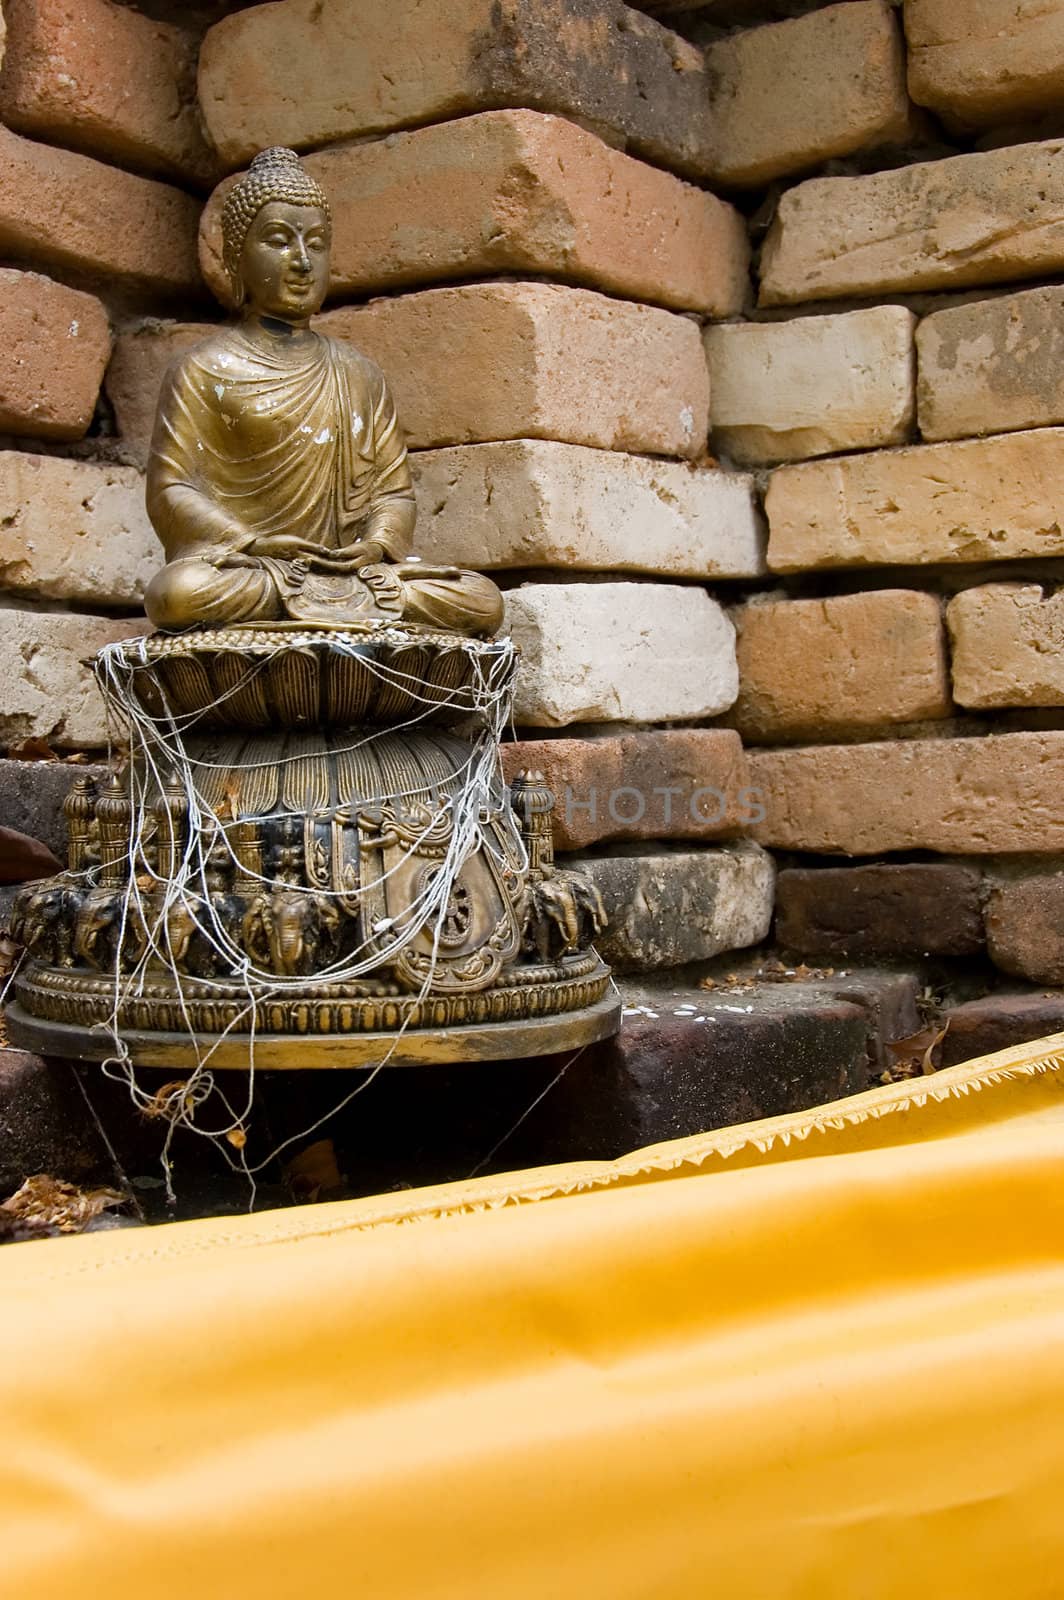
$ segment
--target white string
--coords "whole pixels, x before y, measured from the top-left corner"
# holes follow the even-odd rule
[[[108,1027],[113,1047],[103,1071],[125,1082],[136,1107],[167,1121],[162,1157],[168,1197],[173,1202],[171,1147],[180,1126],[215,1141],[231,1168],[245,1172],[254,1189],[255,1176],[289,1146],[308,1136],[365,1090],[393,1055],[433,984],[440,956],[441,935],[458,874],[477,850],[498,852],[497,831],[520,871],[527,865],[524,846],[501,784],[497,747],[511,718],[515,651],[511,641],[454,640],[469,662],[468,682],[453,690],[427,693],[419,677],[379,658],[377,641],[402,647],[425,642],[404,629],[388,627],[366,637],[328,632],[288,633],[259,658],[248,676],[195,713],[175,714],[155,673],[151,677],[163,709],[153,714],[137,694],[136,675],[153,664],[144,639],[118,641],[102,648],[94,663],[112,731],[127,729],[129,758],[125,771],[130,817]],[[298,647],[356,655],[360,666],[386,688],[400,688],[415,704],[407,719],[376,728],[352,730],[351,742],[331,744],[334,756],[361,749],[386,735],[414,731],[449,708],[467,718],[468,755],[446,779],[447,794],[437,795],[417,836],[375,882],[374,890],[419,853],[419,846],[448,832],[442,855],[432,854],[433,870],[399,917],[363,930],[359,945],[312,975],[287,975],[259,966],[232,936],[210,894],[210,877],[220,857],[271,892],[277,883],[239,860],[228,831],[231,820],[210,808],[195,780],[212,766],[188,750],[184,739],[278,657]],[[250,1165],[243,1137],[255,1096],[255,1036],[259,1007],[316,983],[347,983],[378,976],[422,935],[430,941],[424,977],[384,1054],[330,1112],[286,1139],[262,1159]],[[188,1039],[191,1070],[163,1096],[140,1086],[120,1024],[124,1009],[161,975],[171,979]],[[193,1024],[172,935],[179,921],[207,946],[224,976],[197,978],[198,991],[233,997],[234,984],[241,992],[238,1010],[223,1033],[207,1042]],[[152,805],[169,787],[185,810],[183,848],[172,877],[160,876],[150,843],[155,823]],[[215,1051],[235,1031],[247,1040],[249,1069],[243,1104],[231,1105],[210,1063]],[[426,799],[425,784],[399,791],[352,797],[359,807]],[[285,892],[357,901],[364,889],[345,892],[287,882]],[[249,771],[306,759],[299,752],[267,762],[226,762],[229,772]],[[196,1114],[216,1098],[226,1113],[219,1125],[207,1127]],[[212,638],[211,650],[241,647]],[[264,815],[302,816],[279,808]]]

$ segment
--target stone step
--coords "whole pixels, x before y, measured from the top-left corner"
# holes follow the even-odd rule
[[[1022,990],[1013,991],[1003,990],[949,1007],[943,1013],[942,1021],[950,1023],[942,1044],[941,1066],[945,1067],[1027,1043],[1064,1031],[1064,989],[1042,991]]]
[[[73,1069],[68,1063],[56,1062],[22,1050],[0,1047],[0,1201],[16,1190],[26,1178],[41,1173],[73,1183],[113,1183],[116,1175],[102,1136],[78,1086]]]
[[[888,1042],[917,1030],[916,978],[911,974],[862,970],[787,982],[753,982],[706,991],[690,975],[659,983],[620,979],[626,1011],[619,1037],[580,1052],[518,1063],[380,1074],[333,1126],[342,1169],[357,1192],[469,1177],[472,1173],[593,1158],[611,1159],[642,1146],[752,1119],[795,1111],[862,1090],[879,1079]],[[324,1101],[309,1099],[310,1086],[289,1084],[286,1093],[303,1095],[285,1114],[306,1119]]]

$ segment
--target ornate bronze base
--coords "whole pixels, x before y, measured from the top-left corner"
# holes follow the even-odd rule
[[[515,1058],[575,1048],[616,1030],[620,1008],[607,994],[610,973],[590,944],[602,911],[589,880],[553,864],[549,797],[538,774],[523,774],[510,794],[502,784],[494,738],[512,675],[513,648],[412,628],[231,628],[113,646],[105,658],[104,682],[124,706],[134,731],[131,762],[99,793],[83,780],[66,803],[71,857],[67,872],[22,891],[14,923],[31,956],[18,975],[8,1023],[13,1040],[36,1050],[93,1060],[124,1053],[133,1066],[311,1068]]]
[[[409,1028],[406,1032],[323,1035],[258,1034],[254,1041],[255,1070],[342,1069],[369,1068],[384,1060],[389,1067],[457,1064],[482,1061],[508,1061],[573,1050],[612,1036],[619,1026],[620,999],[609,995],[593,1004],[561,1015],[442,1028]],[[7,1008],[9,1036],[16,1047],[66,1059],[103,1060],[113,1054],[113,1039],[105,1026],[87,1027],[33,1017],[16,1002]],[[189,1066],[189,1034],[122,1029],[122,1037],[134,1066],[187,1071]],[[196,1041],[210,1069],[248,1070],[251,1064],[250,1038],[246,1035],[198,1036]]]

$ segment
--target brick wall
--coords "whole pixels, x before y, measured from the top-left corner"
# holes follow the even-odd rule
[[[1061,951],[1064,737],[1064,629],[1058,588],[1064,554],[1064,383],[1061,86],[1064,82],[1064,3],[851,0],[819,7],[718,4],[647,6],[704,47],[714,130],[710,182],[746,216],[755,248],[754,291],[742,314],[705,330],[711,385],[711,449],[720,460],[753,471],[765,498],[768,577],[729,611],[737,629],[741,692],[725,720],[741,733],[768,813],[754,835],[780,857],[778,936],[810,954],[970,955],[985,946],[1000,970],[1041,984],[1064,982]]]
[[[1062,150],[1054,121],[1064,64],[1064,3],[849,0],[831,6],[736,0],[630,6],[611,0],[309,0],[198,8],[95,0],[5,0],[8,45],[0,85],[0,635],[15,669],[0,715],[0,740],[92,748],[104,735],[79,661],[97,641],[130,631],[157,549],[143,512],[141,478],[158,381],[168,360],[220,314],[219,208],[227,180],[265,143],[294,143],[331,194],[336,215],[332,294],[320,326],[355,342],[388,371],[415,457],[421,553],[493,572],[525,658],[510,765],[541,765],[558,789],[561,845],[586,854],[615,917],[608,953],[622,969],[668,966],[759,942],[770,926],[774,851],[782,864],[780,935],[807,952],[849,945],[990,954],[1006,972],[1064,982],[1064,959],[1044,955],[1062,901],[1064,705],[1060,577],[1064,447]],[[752,825],[750,787],[760,790],[766,816]]]

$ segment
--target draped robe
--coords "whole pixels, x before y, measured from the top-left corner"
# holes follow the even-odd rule
[[[149,585],[145,609],[160,628],[290,619],[341,624],[378,615],[467,632],[492,634],[501,620],[501,598],[494,584],[480,575],[408,561],[416,512],[407,455],[391,397],[380,371],[350,345],[318,335],[256,323],[221,330],[172,363],[163,382],[149,466],[147,492],[149,515],[164,547],[168,563]],[[356,541],[374,542],[385,559],[342,574],[316,571],[302,561],[255,553],[256,540],[293,534],[327,554]]]

